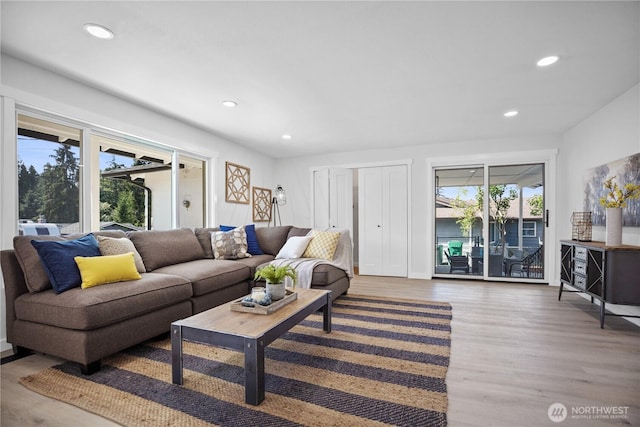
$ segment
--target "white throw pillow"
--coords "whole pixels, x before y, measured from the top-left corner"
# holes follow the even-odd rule
[[[287,240],[285,244],[281,249],[275,258],[278,259],[285,259],[300,258],[306,249],[310,242],[312,238],[311,236],[293,236]]]

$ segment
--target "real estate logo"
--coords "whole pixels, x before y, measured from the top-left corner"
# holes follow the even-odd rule
[[[565,420],[567,416],[567,408],[561,403],[554,403],[549,406],[548,411],[548,416],[551,421],[557,423],[561,422]]]
[[[604,419],[608,420],[615,419],[628,419],[629,406],[591,406],[589,405],[573,406],[571,408],[570,414],[566,407],[561,403],[552,403],[548,409],[548,416],[551,421],[557,423],[564,421],[569,416],[573,419],[587,419],[591,420],[596,419]]]

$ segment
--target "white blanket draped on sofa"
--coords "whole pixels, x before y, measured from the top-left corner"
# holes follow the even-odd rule
[[[276,259],[269,263],[275,265],[290,265],[296,269],[298,279],[296,286],[305,289],[310,288],[313,274],[313,269],[320,264],[327,264],[332,265],[345,271],[349,278],[354,278],[352,245],[349,230],[343,229],[336,229],[332,228],[325,231],[331,231],[340,232],[340,236],[333,259],[331,261],[324,259],[310,258]]]

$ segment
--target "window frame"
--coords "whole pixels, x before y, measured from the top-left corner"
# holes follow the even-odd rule
[[[152,150],[166,151],[174,160],[181,156],[185,156],[202,161],[205,169],[206,177],[203,184],[202,192],[203,204],[207,205],[208,196],[215,183],[211,182],[212,159],[195,153],[179,149],[156,141],[117,131],[81,121],[67,118],[59,115],[16,104],[13,107],[13,138],[12,157],[16,166],[11,169],[16,188],[14,206],[16,219],[18,215],[18,208],[19,204],[17,188],[18,132],[18,115],[25,116],[77,129],[81,132],[79,146],[80,151],[79,192],[79,232],[86,232],[96,231],[100,229],[100,197],[95,197],[94,191],[100,191],[100,166],[99,159],[100,151],[99,146],[91,142],[93,135],[110,138],[132,144],[148,147]],[[177,197],[177,179],[171,178],[171,195],[170,199],[171,215],[170,228],[179,228],[179,209]],[[208,227],[211,220],[209,207],[205,207],[204,226]],[[172,160],[172,177],[176,176],[180,165]],[[14,231],[17,236],[19,225],[15,220]]]

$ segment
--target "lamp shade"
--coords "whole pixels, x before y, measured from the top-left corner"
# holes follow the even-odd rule
[[[281,185],[277,185],[275,191],[275,199],[277,204],[280,205],[285,205],[287,200],[285,191]]]

